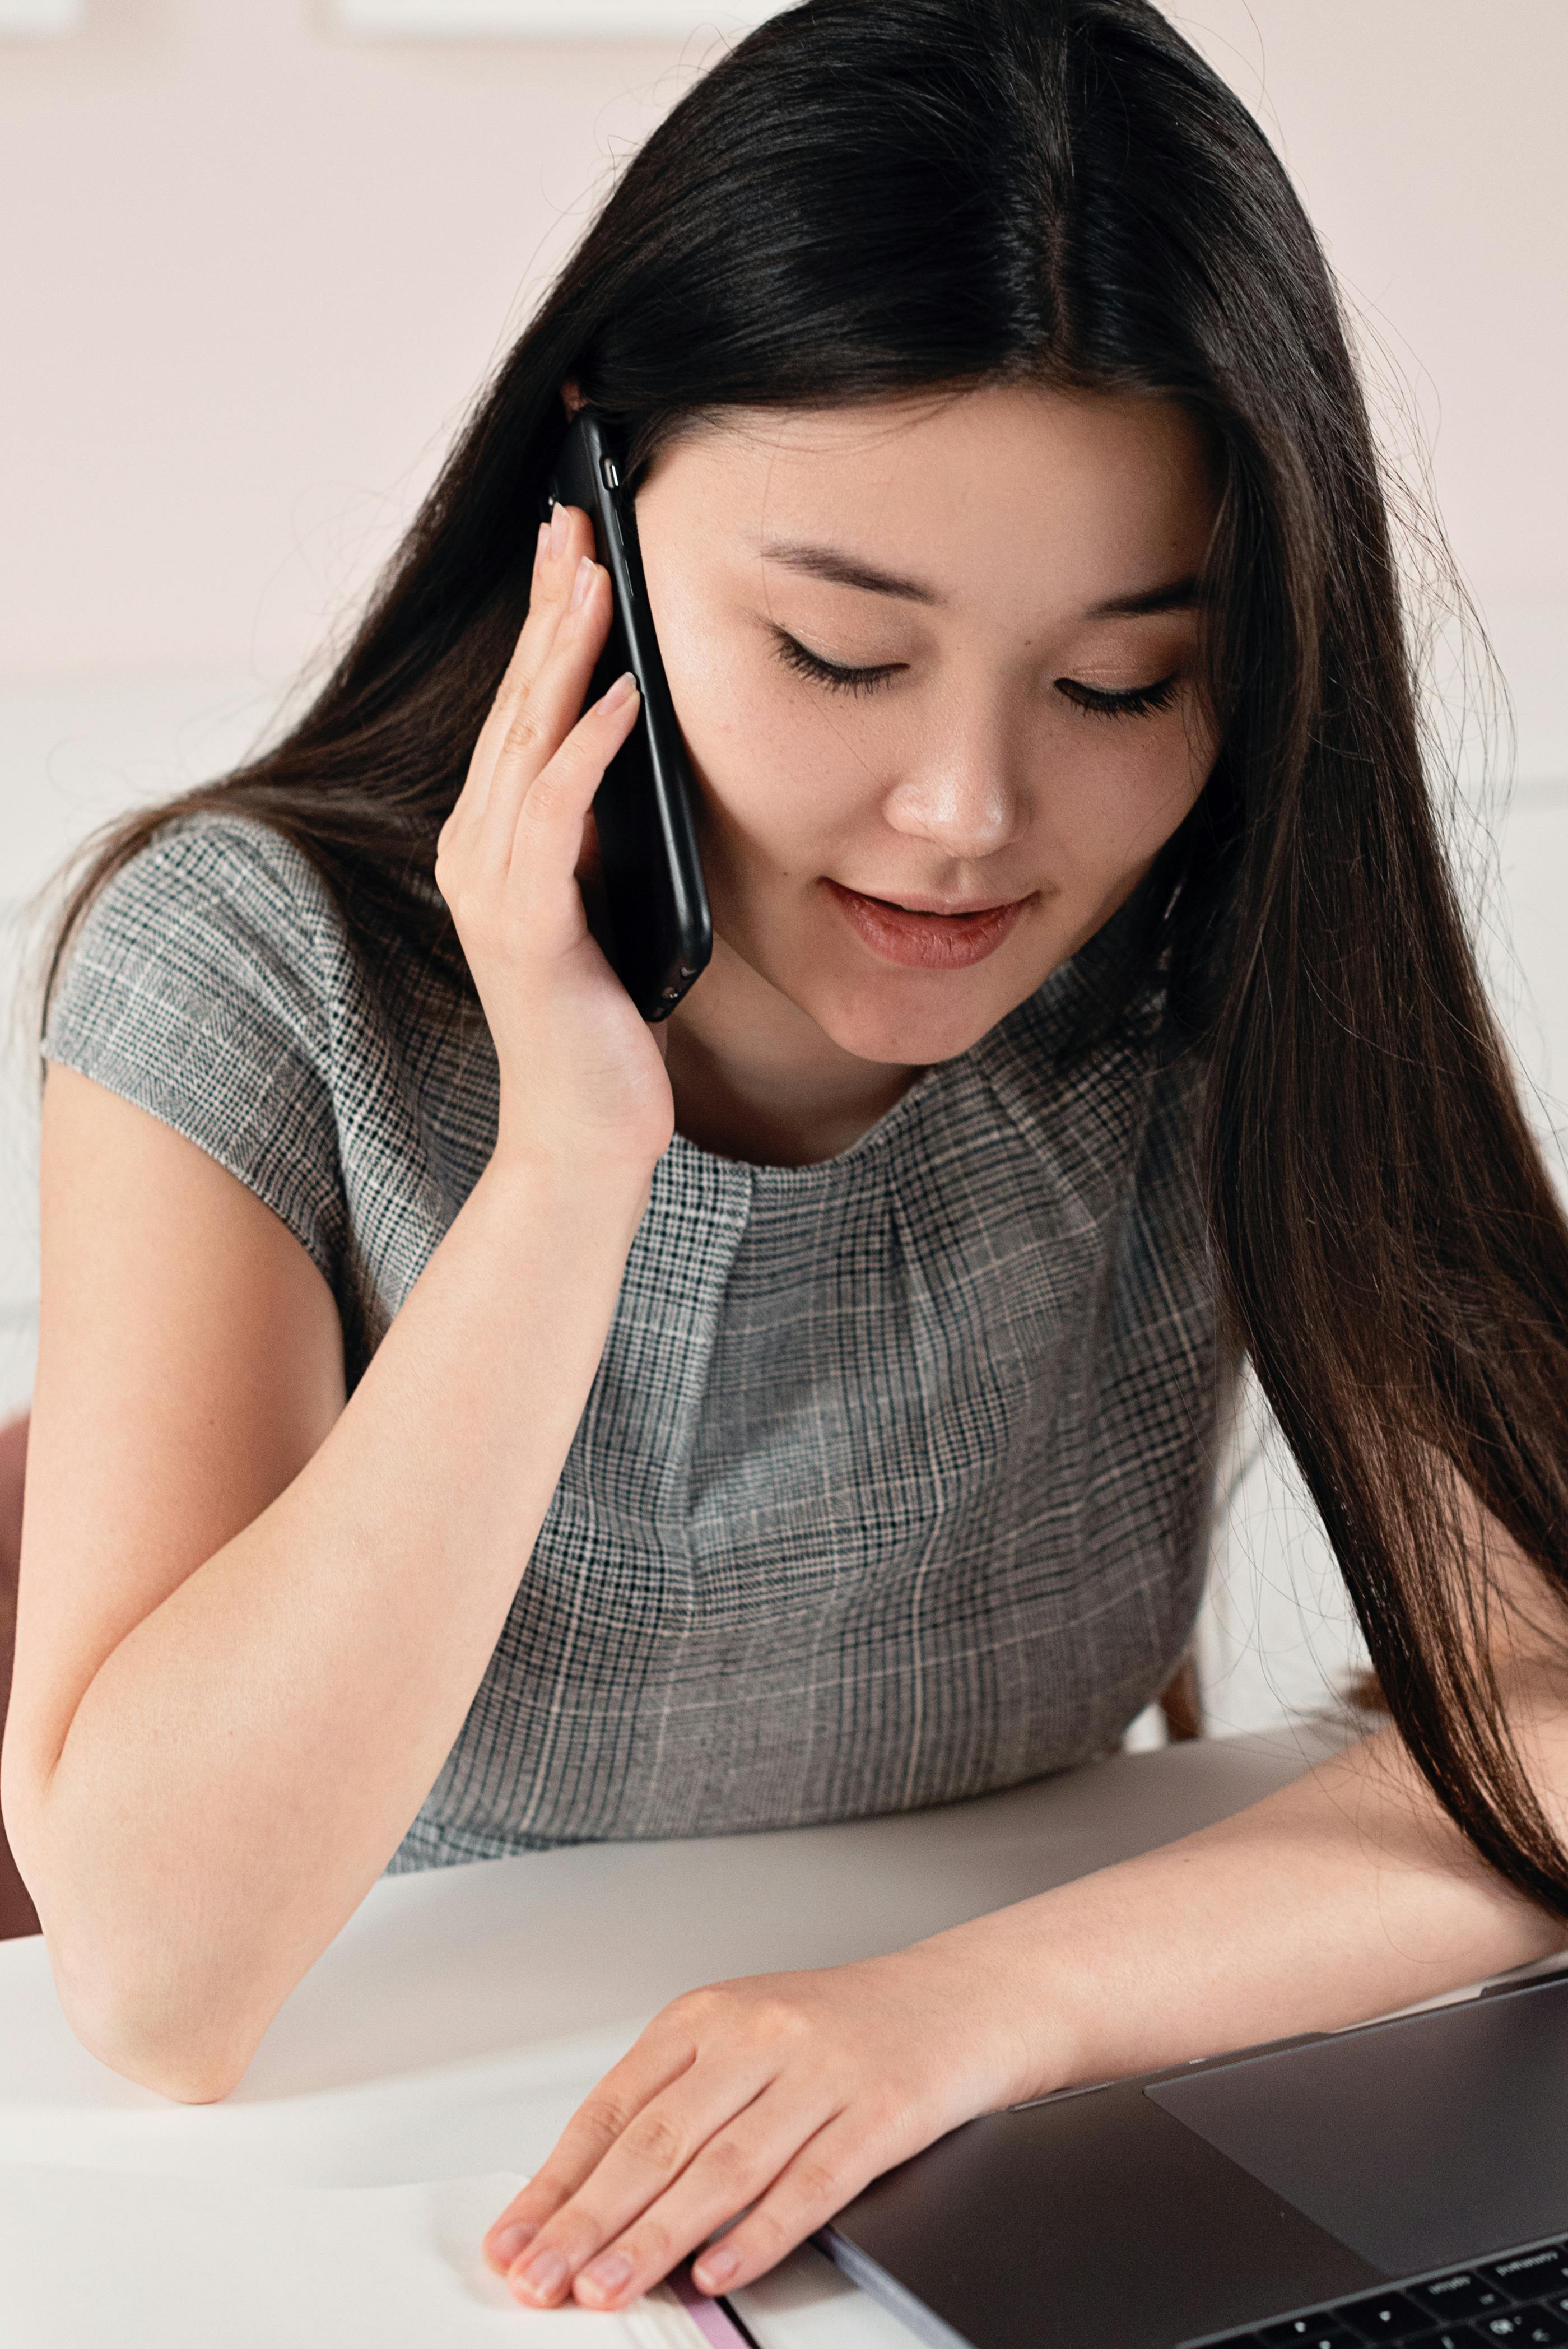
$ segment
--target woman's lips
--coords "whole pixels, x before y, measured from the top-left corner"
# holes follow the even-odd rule
[[[961,969],[979,963],[999,948],[1028,902],[1026,898],[956,914],[916,910],[851,889],[828,878],[826,887],[862,941],[881,958],[898,965],[934,969]]]

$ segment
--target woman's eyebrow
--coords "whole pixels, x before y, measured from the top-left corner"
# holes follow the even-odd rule
[[[1193,574],[1177,580],[1098,604],[1088,611],[1086,616],[1092,619],[1117,617],[1144,616],[1191,608],[1203,600],[1199,580]]]
[[[806,575],[873,594],[928,605],[940,605],[947,600],[933,587],[918,580],[887,573],[833,548],[796,542],[769,542],[760,548],[762,559],[784,565]]]
[[[760,550],[763,559],[828,582],[889,597],[932,605],[941,605],[947,600],[936,588],[917,579],[889,573],[834,548],[805,542],[767,542]],[[1192,574],[1099,603],[1085,611],[1088,619],[1147,616],[1192,608],[1202,600],[1199,579]]]

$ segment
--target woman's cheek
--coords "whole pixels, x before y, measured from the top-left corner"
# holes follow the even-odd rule
[[[1082,868],[1109,876],[1145,864],[1179,827],[1199,795],[1212,759],[1205,745],[1198,757],[1184,730],[1167,721],[1153,740],[1078,747],[1070,766],[1064,758],[1044,796],[1051,811],[1050,831]],[[1103,726],[1138,724],[1137,720],[1099,720]]]
[[[709,824],[727,864],[731,887],[774,880],[815,882],[823,874],[852,869],[857,828],[856,814],[864,778],[861,770],[841,777],[824,771],[822,762],[801,760],[797,744],[732,740],[727,756],[701,773]]]
[[[701,788],[710,824],[734,852],[742,843],[777,871],[807,872],[811,879],[832,868],[875,814],[887,746],[861,740],[865,730],[834,712],[800,708],[801,698],[788,679],[709,674],[707,691],[681,707],[683,731]]]

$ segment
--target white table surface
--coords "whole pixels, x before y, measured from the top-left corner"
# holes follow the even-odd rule
[[[1240,1808],[1297,1775],[1326,1745],[1311,1729],[1117,1756],[1074,1774],[941,1810],[821,1828],[684,1843],[588,1846],[382,1880],[279,2013],[239,2088],[222,2104],[184,2107],[119,2077],[79,2047],[61,2015],[41,1940],[0,1943],[0,2160],[338,2186],[396,2184],[535,2168],[582,2097],[661,2004],[685,1988],[737,1973],[833,1962],[888,1949],[1166,1841]],[[742,2301],[765,2349],[839,2349],[911,2337],[807,2251]]]

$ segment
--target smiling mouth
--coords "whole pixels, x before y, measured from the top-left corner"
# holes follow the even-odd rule
[[[825,888],[859,937],[880,959],[901,966],[934,969],[966,969],[987,957],[1002,945],[1032,896],[975,907],[953,908],[913,905],[874,896],[826,878]]]

